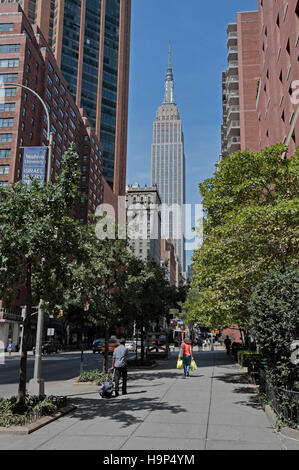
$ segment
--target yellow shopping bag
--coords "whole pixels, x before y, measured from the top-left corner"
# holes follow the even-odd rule
[[[191,371],[193,371],[197,369],[197,366],[194,360],[192,360],[191,363]]]
[[[177,364],[177,369],[181,369],[179,370],[183,369],[183,363],[182,359],[178,359]]]

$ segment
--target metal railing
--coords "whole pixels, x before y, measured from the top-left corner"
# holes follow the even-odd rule
[[[267,401],[282,422],[289,426],[299,428],[299,392],[274,387],[267,379],[266,374],[264,370],[260,369],[259,372],[259,379],[260,389],[266,396]]]

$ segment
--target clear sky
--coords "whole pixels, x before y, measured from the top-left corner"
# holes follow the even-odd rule
[[[227,68],[226,28],[229,23],[236,22],[236,13],[240,11],[250,11],[257,10],[257,0],[217,0],[213,1],[199,0],[132,0],[131,49],[129,111],[127,169],[127,184],[138,183],[142,186],[150,184],[150,157],[152,138],[152,128],[158,106],[162,103],[164,95],[164,81],[167,69],[169,41],[172,49],[172,62],[175,84],[175,98],[183,124],[185,143],[186,167],[186,202],[192,204],[200,203],[199,183],[212,176],[221,151],[222,93],[222,71]],[[190,261],[190,253],[187,254],[187,265]]]

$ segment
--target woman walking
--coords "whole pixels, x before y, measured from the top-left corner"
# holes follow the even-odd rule
[[[191,362],[193,359],[193,353],[191,340],[187,337],[182,344],[180,349],[179,358],[180,360],[182,357],[183,361],[184,370],[184,374],[185,378],[190,376],[189,371],[190,373]]]

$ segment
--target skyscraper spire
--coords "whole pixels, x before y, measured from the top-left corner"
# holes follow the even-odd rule
[[[171,62],[171,44],[169,43],[168,61],[168,65],[166,77],[165,82],[165,94],[163,104],[175,104],[174,97],[174,80]]]

